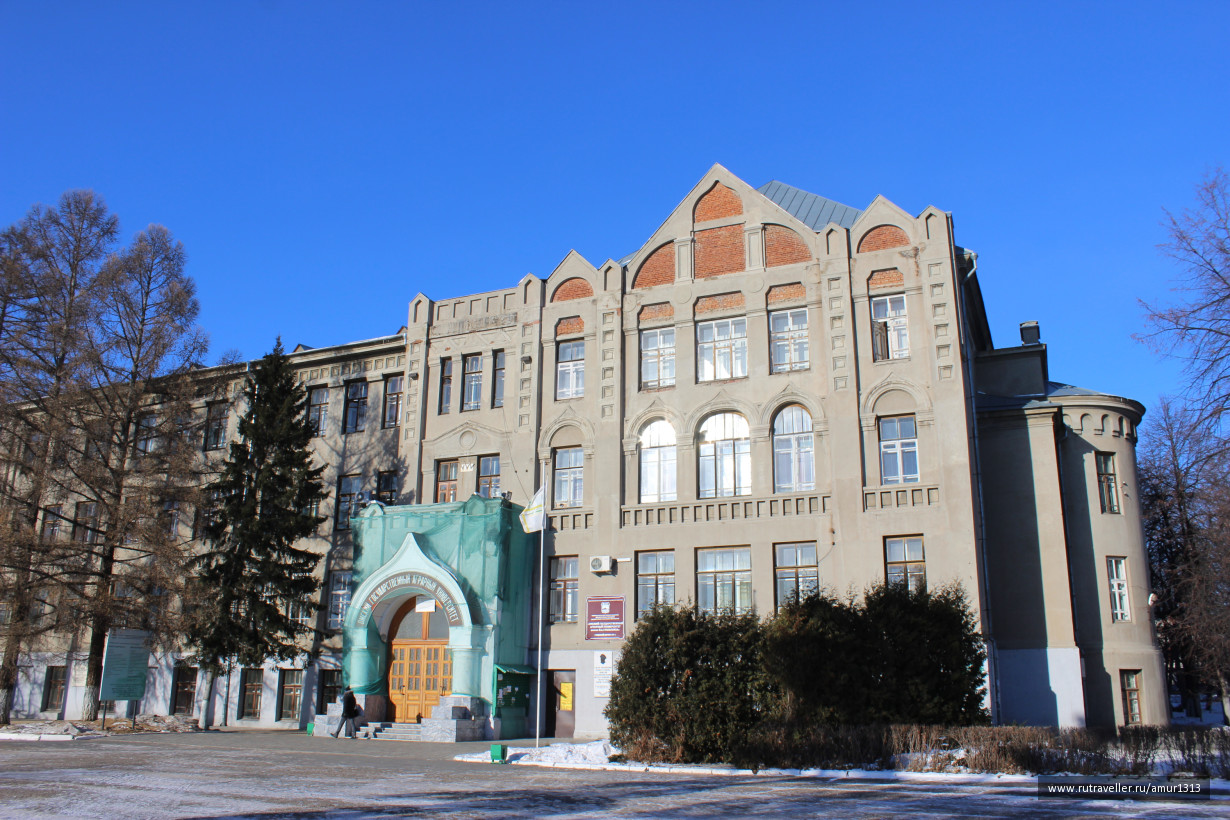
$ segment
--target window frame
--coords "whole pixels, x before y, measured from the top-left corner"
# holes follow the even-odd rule
[[[227,422],[228,422],[227,403],[223,401],[214,401],[206,404],[206,416],[203,433],[203,441],[202,448],[205,453],[223,449],[226,444]]]
[[[481,497],[488,498],[499,498],[501,490],[500,480],[501,474],[500,455],[486,455],[477,457],[478,476],[476,493]],[[494,473],[488,469],[494,464]]]
[[[816,541],[803,541],[801,542],[780,542],[773,545],[775,592],[775,604],[778,609],[791,600],[802,600],[811,595],[817,594],[819,590],[818,550]],[[793,551],[793,563],[786,563],[790,558],[790,551]],[[782,593],[787,592],[787,586],[794,596]],[[804,562],[810,556],[810,563]]]
[[[140,456],[146,456],[155,453],[159,450],[158,417],[153,413],[143,413],[136,418],[134,433],[134,452]]]
[[[580,446],[556,448],[552,456],[553,488],[552,506],[557,509],[578,508],[584,506],[584,448]],[[563,458],[570,462],[576,460],[576,464],[560,464]]]
[[[376,494],[376,500],[387,506],[392,506],[396,503],[399,490],[398,471],[394,470],[377,471]]]
[[[926,560],[924,536],[916,535],[887,536],[884,538],[885,584],[905,583],[911,592],[926,589]],[[901,547],[900,558],[894,558],[893,549],[899,543]],[[918,545],[917,558],[911,557],[911,546]]]
[[[748,378],[747,317],[743,316],[696,322],[696,383],[729,381]],[[719,368],[724,350],[726,358],[726,371],[724,376]],[[721,336],[723,324],[727,327],[725,339]],[[707,362],[711,372],[706,375],[705,366]],[[707,330],[711,338],[702,338]],[[740,330],[736,336],[736,325]]]
[[[457,499],[458,486],[460,471],[460,461],[456,459],[444,459],[436,462],[435,503],[454,503]]]
[[[168,711],[169,715],[186,715],[191,717],[196,714],[196,692],[199,676],[199,667],[177,664],[173,667],[172,682]],[[181,702],[186,694],[188,703],[186,710],[181,706]]]
[[[774,493],[793,493],[814,491],[816,487],[816,469],[814,424],[810,412],[800,404],[793,404],[780,408],[774,416],[771,431],[771,444],[773,456],[773,471]],[[796,418],[801,429],[783,429],[787,422],[796,422]],[[788,468],[789,475],[783,481],[783,466]]]
[[[58,713],[64,708],[68,686],[67,671],[67,665],[47,665],[45,671],[40,712],[54,711]]]
[[[777,373],[805,371],[810,369],[809,329],[809,315],[806,306],[772,311],[768,313],[770,356],[770,373]],[[787,321],[787,325],[779,330],[774,327],[777,317],[784,317]],[[799,316],[803,317],[801,325],[795,322]],[[779,350],[785,353],[784,357],[779,357]]]
[[[99,502],[87,500],[77,502],[74,513],[72,541],[76,543],[89,544],[98,544],[101,540],[101,534],[99,524]]]
[[[451,357],[440,358],[440,379],[437,410],[438,415],[450,414],[453,371],[453,363]]]
[[[506,371],[506,355],[504,350],[496,350],[492,352],[493,366],[493,374],[491,404],[492,409],[504,407],[504,391]]]
[[[327,625],[328,630],[338,630],[342,628],[350,605],[352,596],[351,583],[353,575],[352,571],[346,570],[332,570],[329,575]]]
[[[342,683],[342,670],[318,668],[317,676],[317,703],[316,714],[322,715],[327,714],[328,704],[337,703],[343,690]]]
[[[307,418],[314,431],[315,436],[324,435],[328,421],[328,409],[330,394],[329,385],[316,385],[307,387]]]
[[[1127,572],[1127,558],[1123,556],[1108,556],[1106,560],[1110,609],[1110,619],[1112,623],[1127,623],[1131,621],[1130,599]]]
[[[264,672],[263,668],[245,667],[241,670],[240,685],[236,719],[241,720],[259,720],[261,716],[263,693],[263,682]]]
[[[721,412],[711,414],[702,421],[696,449],[697,455],[697,487],[698,499],[751,496],[752,492],[752,479],[753,469],[751,461],[750,426],[742,414],[734,412]],[[730,431],[733,437],[706,439],[706,426],[724,417],[732,417],[742,424],[744,436],[733,436],[737,431]]]
[[[1136,669],[1120,669],[1120,684],[1124,726],[1142,725],[1143,721],[1141,706],[1141,680],[1142,670]]]
[[[639,334],[639,374],[641,390],[655,390],[673,387],[676,382],[676,331],[673,327],[652,328],[641,330]],[[652,364],[656,378],[647,378],[647,371]],[[669,345],[663,344],[663,337],[669,333]],[[654,343],[652,347],[646,347],[646,341],[652,338]],[[669,369],[669,377],[663,374]]]
[[[482,409],[482,392],[483,358],[481,354],[465,354],[461,356],[462,368],[462,395],[461,412],[470,412]]]
[[[276,721],[298,721],[302,710],[302,701],[304,670],[292,668],[279,668]]]
[[[54,504],[43,507],[42,518],[39,535],[41,543],[48,544],[59,541],[63,515],[61,504]]]
[[[724,613],[741,614],[752,611],[754,604],[754,595],[752,587],[752,555],[750,546],[698,548],[696,552],[696,598],[698,610],[703,613],[713,615]],[[721,559],[727,555],[731,556],[736,566],[727,568],[720,567]],[[715,569],[704,569],[705,560],[713,558],[715,562]],[[730,602],[727,607],[722,604],[723,593],[728,596]],[[710,590],[708,594],[711,605],[706,605],[706,589]],[[736,565],[744,562],[746,566]]]
[[[347,381],[344,386],[344,405],[342,431],[342,435],[364,432],[366,427],[366,418],[368,402],[369,387],[366,379]]]
[[[635,553],[636,567],[636,609],[634,617],[638,620],[658,605],[669,606],[675,604],[675,550],[641,550]],[[663,567],[662,561],[664,557],[669,557],[669,571]],[[653,567],[647,566],[649,562],[643,559],[652,559]]]
[[[555,399],[559,401],[583,398],[585,391],[585,339],[558,341],[556,353],[556,392]]]
[[[1119,498],[1117,474],[1115,460],[1115,454],[1111,452],[1097,451],[1094,455],[1096,478],[1099,495],[1100,506],[1102,514],[1120,514],[1122,509]]]
[[[910,358],[910,351],[908,306],[904,292],[871,296],[869,304],[872,326],[873,361],[879,362],[906,359]],[[876,316],[880,305],[884,305],[883,316]],[[894,307],[894,300],[900,300],[900,311]]]
[[[677,500],[678,484],[677,438],[673,426],[665,419],[656,419],[644,426],[638,438],[638,454],[639,476],[638,499],[641,504],[665,503]],[[651,493],[646,489],[652,483],[646,479],[654,478],[652,484],[656,491]],[[670,431],[669,443],[665,443],[663,436],[664,431]],[[655,444],[655,440],[664,442]]]
[[[400,420],[404,382],[404,377],[401,373],[384,377],[384,400],[382,422],[382,429],[397,428],[400,424]]]
[[[552,556],[549,561],[549,606],[548,617],[550,623],[576,623],[579,619],[579,556]]]
[[[879,465],[881,486],[920,483],[921,467],[918,452],[917,418],[913,413],[894,416],[877,417],[876,426],[879,442]],[[886,476],[886,458],[893,463],[897,472],[895,477]],[[907,419],[913,432],[912,436],[900,434],[902,425]],[[912,456],[914,472],[907,472],[907,464]],[[892,437],[886,437],[886,430],[892,425]]]
[[[337,502],[335,506],[335,530],[350,530],[349,522],[353,508],[362,492],[363,480],[363,473],[353,473],[339,476],[337,486]],[[352,479],[357,479],[357,489],[354,484],[345,484]],[[343,492],[344,487],[352,487],[352,492]]]

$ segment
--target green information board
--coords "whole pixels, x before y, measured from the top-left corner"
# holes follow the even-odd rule
[[[150,633],[142,630],[113,630],[108,635],[104,655],[102,678],[100,689],[100,701],[127,701],[140,700],[145,693],[150,650],[147,643]]]

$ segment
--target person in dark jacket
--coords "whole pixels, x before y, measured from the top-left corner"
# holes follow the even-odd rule
[[[355,739],[356,719],[362,713],[351,688],[346,688],[342,700],[342,709],[341,720],[333,733],[333,737],[337,739],[344,726],[349,739]]]

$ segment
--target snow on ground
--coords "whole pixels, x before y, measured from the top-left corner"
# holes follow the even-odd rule
[[[0,726],[0,740],[35,739],[55,740],[94,737],[106,737],[114,735],[148,732],[162,733],[196,731],[197,727],[196,721],[173,716],[138,716],[134,730],[132,720],[127,718],[108,719],[106,728],[102,729],[96,722],[57,720],[38,720],[18,721],[6,726]]]

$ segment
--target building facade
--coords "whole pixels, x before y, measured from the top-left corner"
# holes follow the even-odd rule
[[[152,660],[144,712],[226,710],[243,724],[301,726],[335,700],[343,681],[360,684],[372,719],[428,718],[441,692],[467,695],[473,722],[489,737],[532,732],[536,695],[525,688],[541,657],[543,730],[549,735],[591,737],[606,733],[603,707],[623,637],[653,604],[694,601],[703,609],[772,612],[786,598],[822,587],[844,594],[886,579],[916,585],[962,584],[977,612],[988,645],[989,703],[996,721],[1074,726],[1169,722],[1166,686],[1148,607],[1149,582],[1135,489],[1135,441],[1144,409],[1138,402],[1052,382],[1036,325],[1024,323],[1020,346],[993,347],[978,282],[977,255],[955,243],[951,215],[931,207],[914,217],[880,196],[862,212],[773,181],[757,190],[715,165],[635,254],[594,265],[573,251],[544,279],[529,274],[507,289],[436,301],[421,293],[411,299],[403,330],[386,338],[291,353],[320,434],[315,443],[332,494],[319,511],[329,519],[311,543],[322,555],[322,598],[313,619],[322,636],[299,663],[236,672],[229,687],[196,692],[196,670],[169,656]],[[30,654],[17,715],[74,712],[74,654],[63,644]],[[528,544],[502,523],[543,486],[548,528]],[[239,407],[231,406],[221,436],[232,434]],[[439,541],[444,522],[467,535]]]

